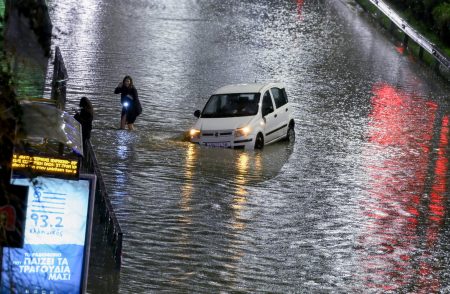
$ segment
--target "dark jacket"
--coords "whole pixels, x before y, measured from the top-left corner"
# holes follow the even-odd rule
[[[121,104],[123,105],[124,101],[129,103],[129,105],[127,108],[123,107],[122,110],[122,115],[126,113],[127,123],[133,123],[136,119],[136,117],[142,113],[142,108],[139,100],[137,91],[135,87],[128,88],[124,86],[121,87],[116,87],[114,91],[115,94],[121,94]]]

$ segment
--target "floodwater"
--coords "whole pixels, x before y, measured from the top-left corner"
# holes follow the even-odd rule
[[[120,273],[95,258],[106,248],[93,247],[88,289],[90,293],[417,293],[450,293],[450,248],[448,184],[449,85],[405,51],[363,13],[353,1],[327,0],[269,1],[265,0],[223,1],[201,0],[48,0],[53,24],[53,44],[61,48],[69,75],[68,88],[69,109],[76,106],[80,97],[86,94],[96,108],[92,141],[118,218],[124,232],[123,263]],[[282,142],[267,146],[263,151],[250,151],[201,148],[183,140],[183,134],[194,122],[193,112],[203,106],[212,91],[226,84],[256,81],[283,81],[294,108],[296,141],[292,144]],[[127,73],[133,77],[144,111],[137,121],[135,131],[119,130],[120,103],[113,89]]]

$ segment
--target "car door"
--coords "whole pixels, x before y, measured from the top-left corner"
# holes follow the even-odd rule
[[[278,138],[286,135],[287,131],[289,116],[289,107],[285,90],[281,88],[277,87],[273,87],[270,89],[275,104],[274,115],[276,123],[274,138]]]
[[[262,115],[265,121],[265,123],[264,138],[266,143],[271,141],[276,138],[276,134],[277,122],[276,115],[274,111],[275,110],[272,98],[269,90],[266,90],[263,96],[262,103]]]

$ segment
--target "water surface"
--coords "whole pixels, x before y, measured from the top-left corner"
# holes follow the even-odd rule
[[[69,109],[85,94],[94,103],[95,117],[92,141],[124,234],[123,266],[118,275],[104,259],[91,259],[89,293],[209,293],[213,292],[234,293],[309,293],[431,293],[450,291],[448,233],[448,86],[430,70],[405,53],[352,2],[323,0],[276,1],[247,0],[243,1],[172,0],[162,1],[78,0],[49,1],[55,34],[53,44],[60,47],[69,73],[68,89]],[[297,141],[292,145],[282,142],[268,146],[262,151],[250,151],[200,148],[183,140],[183,134],[194,122],[193,110],[201,108],[215,89],[227,84],[256,81],[283,81],[294,110]],[[127,73],[133,77],[144,109],[133,132],[119,130],[120,97],[113,94],[114,87]],[[100,256],[103,249],[95,244],[92,256]]]

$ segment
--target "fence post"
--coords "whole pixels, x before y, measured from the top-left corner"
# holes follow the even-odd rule
[[[66,82],[68,79],[67,71],[61,54],[60,48],[57,45],[55,48],[55,58],[54,63],[53,80],[52,85],[51,98],[56,101],[57,107],[62,110],[66,109],[65,108],[66,100]]]
[[[403,43],[403,47],[406,49],[408,46],[409,37],[408,36],[405,32],[404,34]]]

